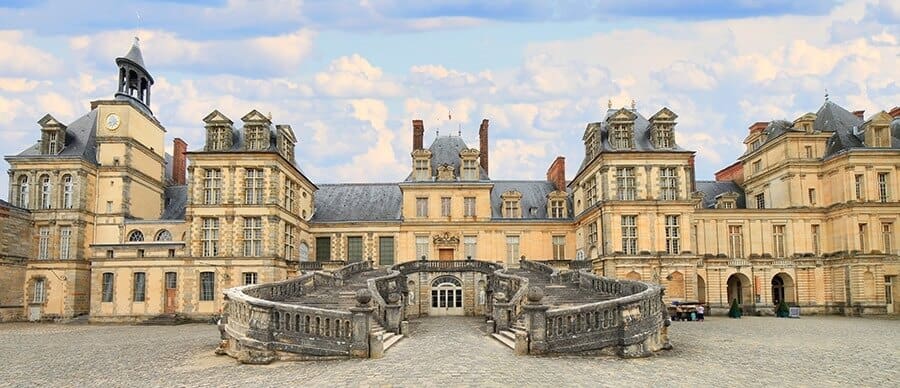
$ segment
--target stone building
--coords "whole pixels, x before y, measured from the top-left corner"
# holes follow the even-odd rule
[[[900,108],[864,118],[831,102],[795,120],[753,124],[746,140],[747,152],[710,182],[694,179],[694,152],[679,147],[675,140],[676,114],[664,107],[647,119],[633,108],[610,109],[601,122],[588,124],[584,134],[585,157],[572,181],[565,177],[565,158],[559,156],[550,164],[544,180],[512,181],[491,179],[489,159],[489,121],[481,122],[477,149],[458,136],[439,136],[426,148],[422,120],[413,120],[410,174],[400,182],[361,184],[317,184],[308,179],[294,155],[296,137],[290,125],[274,125],[271,117],[252,109],[236,123],[216,110],[202,118],[205,143],[189,150],[184,141],[174,138],[173,155],[164,153],[165,129],[150,109],[153,80],[136,41],[126,55],[116,59],[119,86],[112,99],[93,101],[88,112],[67,125],[48,114],[39,120],[39,142],[18,154],[9,156],[9,203],[0,202],[0,319],[56,319],[89,314],[92,321],[133,321],[174,314],[199,318],[218,314],[223,306],[222,290],[239,285],[271,282],[295,277],[299,271],[335,267],[348,262],[367,261],[383,266],[416,260],[482,260],[516,266],[520,257],[545,261],[590,260],[596,274],[663,283],[669,300],[700,300],[719,311],[735,298],[748,310],[767,312],[781,299],[814,313],[872,314],[898,311],[898,266],[894,224],[899,221],[897,156],[900,151]],[[476,311],[481,278],[446,278],[446,272],[415,278],[414,289],[439,288],[447,295],[466,295],[458,314]],[[422,291],[416,314],[428,314],[427,291]]]

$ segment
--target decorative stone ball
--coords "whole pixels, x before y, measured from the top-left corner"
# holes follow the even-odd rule
[[[393,292],[388,295],[387,301],[392,304],[399,302],[401,297],[399,293]]]
[[[500,302],[504,302],[506,301],[506,297],[505,293],[501,292],[497,292],[495,293],[494,294],[494,299]]]
[[[544,295],[542,288],[535,286],[530,286],[526,292],[526,296],[527,300],[531,303],[537,304],[543,299]]]
[[[359,305],[364,305],[362,306],[368,305],[372,298],[372,296],[369,290],[367,289],[359,289],[356,293],[355,297]]]

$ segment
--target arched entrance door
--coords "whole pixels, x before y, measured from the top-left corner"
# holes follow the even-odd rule
[[[752,297],[751,293],[752,291],[750,279],[745,275],[738,273],[729,276],[727,283],[727,294],[728,300],[725,302],[730,305],[735,298],[741,306],[752,304]]]
[[[706,283],[704,279],[699,275],[697,275],[697,297],[698,301],[702,304],[706,304]]]
[[[446,275],[438,277],[432,282],[431,293],[431,308],[428,315],[434,316],[457,315],[464,315],[463,304],[463,291],[461,281],[455,277]]]
[[[772,293],[772,303],[777,306],[783,299],[787,303],[794,303],[794,282],[790,275],[783,273],[779,273],[774,276],[771,281]]]

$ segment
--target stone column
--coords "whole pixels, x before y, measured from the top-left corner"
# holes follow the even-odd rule
[[[350,308],[350,310],[353,314],[352,319],[352,338],[350,346],[350,352],[351,356],[359,358],[370,358],[369,352],[370,344],[369,338],[370,336],[370,321],[374,308],[369,305],[372,295],[367,289],[359,289],[356,293],[357,306]]]
[[[386,330],[392,332],[399,334],[400,322],[402,319],[402,314],[401,310],[402,304],[400,294],[392,291],[388,296],[387,304],[385,308],[386,317],[385,318]]]
[[[546,333],[546,313],[550,306],[541,304],[544,295],[542,289],[536,286],[530,286],[526,293],[527,302],[523,307],[525,319],[525,326],[527,330],[530,342],[528,346],[528,354],[542,354],[547,352]],[[517,335],[517,349],[518,347],[518,337]]]

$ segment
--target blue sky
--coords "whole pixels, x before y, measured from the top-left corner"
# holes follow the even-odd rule
[[[473,147],[481,118],[491,119],[491,176],[496,179],[541,179],[556,154],[566,156],[570,178],[583,158],[582,133],[586,123],[601,120],[610,99],[615,107],[628,106],[635,100],[639,111],[648,117],[665,105],[679,114],[676,139],[682,147],[697,151],[698,178],[705,179],[740,156],[748,125],[756,121],[792,119],[820,107],[826,87],[834,101],[852,110],[865,109],[868,115],[900,104],[900,4],[887,0],[823,1],[656,1],[436,1],[364,0],[360,1],[242,0],[160,1],[95,1],[13,0],[0,3],[0,154],[16,154],[39,139],[38,120],[47,112],[68,123],[86,113],[91,100],[111,97],[115,90],[115,57],[126,53],[134,35],[140,36],[146,63],[155,79],[153,109],[171,137],[183,137],[193,149],[203,145],[202,117],[216,108],[236,121],[251,109],[272,113],[275,123],[291,124],[299,139],[297,154],[302,167],[316,183],[398,181],[408,175],[412,118],[426,120],[426,140],[460,131]],[[8,181],[1,179],[0,197],[7,197]]]

